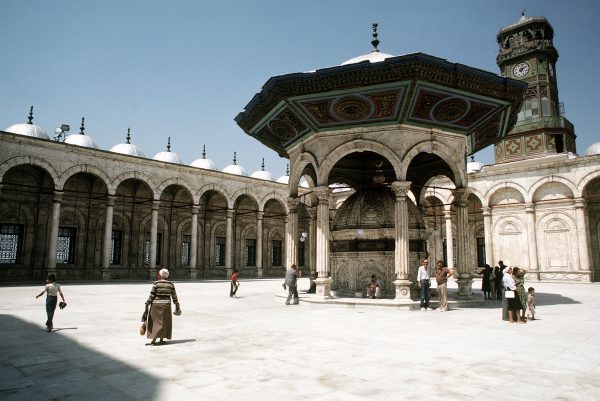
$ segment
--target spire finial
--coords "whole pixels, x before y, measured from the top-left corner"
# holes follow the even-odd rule
[[[475,162],[475,160],[474,155],[471,155],[471,162]]]
[[[286,164],[286,176],[289,176],[289,164]]]
[[[30,108],[30,112],[28,118],[28,124],[34,124],[32,123],[33,117],[33,104]]]
[[[203,149],[202,156],[203,159],[206,159],[206,154],[205,145],[203,145]]]
[[[236,153],[234,150],[233,164],[236,165],[237,163]]]
[[[374,22],[372,24],[373,35],[372,33],[373,39],[371,42],[372,46],[373,44],[373,48],[372,52],[379,52],[378,46],[380,42],[379,43],[377,30],[378,26],[378,23]]]
[[[264,158],[262,158],[262,163],[261,165],[262,171],[265,171],[265,167]]]
[[[130,134],[130,126],[127,131],[126,142],[128,144],[130,144],[131,135]]]
[[[525,17],[526,9],[522,9],[521,12],[521,17]]]
[[[167,151],[170,152],[171,150],[170,151],[171,147],[171,144],[170,137],[168,137],[167,147]]]
[[[80,128],[80,133],[81,135],[85,135],[84,132],[85,128],[84,123],[85,119],[86,118],[82,117],[82,120]]]

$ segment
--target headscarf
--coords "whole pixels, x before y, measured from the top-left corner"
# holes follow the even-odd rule
[[[169,276],[169,272],[165,267],[158,272],[159,276],[165,279],[167,279]]]

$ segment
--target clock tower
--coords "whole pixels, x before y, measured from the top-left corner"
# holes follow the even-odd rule
[[[524,81],[529,85],[516,124],[508,135],[495,145],[495,159],[497,163],[528,159],[560,153],[576,151],[574,127],[563,115],[564,111],[563,105],[559,102],[556,72],[556,62],[559,56],[553,44],[554,29],[544,17],[526,17],[523,12],[521,18],[515,23],[502,28],[497,35],[499,50],[497,61],[502,76]]]

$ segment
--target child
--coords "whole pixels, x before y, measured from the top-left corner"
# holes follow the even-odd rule
[[[51,332],[53,328],[53,317],[57,304],[57,294],[60,294],[63,303],[65,303],[65,299],[63,294],[60,288],[60,285],[55,282],[56,278],[54,274],[49,274],[46,279],[46,284],[45,288],[41,293],[36,296],[36,299],[43,295],[45,293],[47,293],[46,304],[47,319],[46,324],[47,331]]]
[[[238,270],[233,270],[232,276],[231,277],[230,296],[231,297],[237,297],[236,294],[237,291],[239,286],[238,275]]]
[[[528,289],[527,304],[529,312],[528,313],[527,317],[531,320],[535,320],[535,290],[533,287],[529,287]]]

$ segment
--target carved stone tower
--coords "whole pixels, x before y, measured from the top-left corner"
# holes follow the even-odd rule
[[[497,61],[502,76],[524,81],[528,86],[522,107],[519,113],[517,122],[508,135],[495,145],[495,158],[498,163],[539,157],[553,154],[576,151],[574,127],[563,115],[564,109],[559,101],[556,74],[556,62],[559,56],[553,45],[554,29],[544,17],[526,17],[523,13],[519,21],[501,29],[497,35],[499,50]]]

